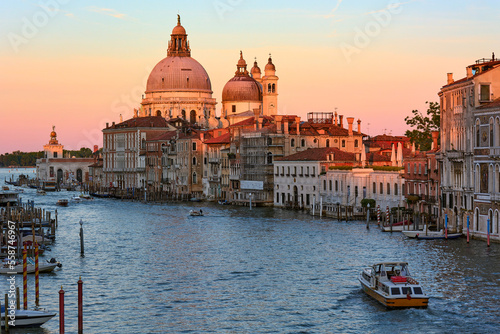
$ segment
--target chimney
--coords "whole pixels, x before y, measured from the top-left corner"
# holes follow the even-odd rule
[[[278,116],[275,116],[277,132],[277,134],[281,134],[282,132],[282,118],[284,117],[276,115]]]
[[[112,122],[112,126],[115,126],[115,122]]]
[[[433,148],[436,149],[438,149],[439,145],[438,144],[439,131],[432,131]]]
[[[109,124],[110,123],[106,122],[106,128],[109,128]]]
[[[288,128],[289,126],[288,119],[289,118],[285,117],[284,122],[284,134],[288,134],[289,132],[289,128]]]
[[[121,113],[119,116],[120,122],[120,123],[123,122],[123,117]]]
[[[472,68],[471,67],[467,67],[466,69],[466,73],[467,79],[472,78],[473,74],[472,72]]]
[[[358,134],[361,134],[361,127],[360,123],[361,125],[361,120],[359,119],[357,120],[358,128],[357,130]]]
[[[295,117],[296,127],[296,134],[299,135],[300,135],[300,117]]]
[[[338,125],[338,115],[336,111],[335,110],[334,122],[335,120],[335,125]]]
[[[448,85],[453,83],[454,81],[453,77],[453,73],[447,73],[447,83]]]
[[[353,127],[354,117],[347,117],[346,120],[347,118],[348,126],[348,132],[349,136],[352,136],[353,134]]]
[[[339,124],[338,124],[342,129],[343,127],[343,115],[339,115]]]
[[[93,151],[94,153],[98,151],[98,145],[94,145],[94,150]]]
[[[260,110],[259,108],[255,108],[253,109],[254,113],[254,118],[255,122],[254,126],[254,130],[259,130],[259,120]]]

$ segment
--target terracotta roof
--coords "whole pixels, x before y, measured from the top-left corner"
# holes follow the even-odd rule
[[[147,140],[149,141],[167,141],[171,139],[176,136],[177,132],[178,131],[168,131],[166,132],[158,135],[152,136],[152,137]]]
[[[311,148],[304,151],[293,154],[279,159],[275,159],[278,161],[327,161],[327,154],[334,154],[334,158],[333,162],[348,161],[356,161],[356,154],[342,151],[336,148],[328,147],[330,148]]]
[[[367,153],[366,155],[367,161],[371,163],[376,162],[391,162],[391,157],[383,154],[379,154],[379,152],[373,152],[371,153]]]
[[[159,116],[149,116],[145,117],[140,117],[132,118],[120,123],[109,126],[107,129],[127,128],[144,127],[161,127],[168,128],[167,121],[163,117]]]
[[[405,142],[410,140],[408,137],[404,136],[395,136],[383,134],[384,135],[379,135],[372,137],[366,141],[403,141]]]
[[[220,136],[206,140],[205,139],[204,144],[223,144],[230,143],[230,137],[231,139],[230,133],[227,133]]]

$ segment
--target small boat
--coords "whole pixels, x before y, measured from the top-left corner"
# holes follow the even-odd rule
[[[403,234],[409,238],[417,238],[417,236],[422,235],[430,236],[433,235],[440,235],[444,234],[443,230],[442,229],[439,231],[432,231],[427,228],[427,226],[425,226],[423,230],[405,230],[401,231]]]
[[[190,198],[190,201],[193,202],[200,202],[201,200],[200,199],[196,197],[194,197]]]
[[[413,226],[413,222],[405,220],[405,221],[398,222],[391,225],[386,225],[382,226],[382,231],[385,232],[391,232],[391,231],[395,232],[399,231],[408,230],[412,228]]]
[[[220,200],[219,199],[218,204],[223,205],[229,205],[230,203],[226,200]]]
[[[41,189],[38,189],[37,192],[38,195],[46,195],[46,194],[45,190]]]
[[[91,195],[87,194],[82,194],[79,196],[81,199],[88,200],[93,200],[93,197]]]
[[[7,308],[8,313],[11,314],[13,311],[13,319],[11,323],[9,320],[9,327],[35,327],[40,326],[55,316],[57,314],[53,312],[47,312],[41,309],[35,310],[24,310],[22,309],[18,310],[16,309],[11,311]],[[2,316],[1,327],[5,327],[5,318],[6,317]],[[1,310],[1,314],[5,314],[5,307],[2,303]]]
[[[81,202],[82,200],[83,199],[79,196],[74,196],[73,198],[72,196],[72,201],[75,202]]]
[[[11,190],[10,189],[8,186],[4,186],[3,185],[2,190],[7,191]]]
[[[418,239],[456,239],[462,237],[462,233],[450,233],[446,234],[443,232],[441,232],[443,233],[430,235],[420,234],[415,237]]]
[[[192,216],[203,216],[203,212],[200,208],[200,210],[190,210],[189,215]]]
[[[56,204],[60,206],[64,206],[64,207],[68,206],[69,202],[67,199],[61,199],[59,200],[58,200]]]
[[[23,262],[16,262],[14,265],[10,264],[8,260],[4,259],[4,261],[0,269],[0,274],[12,275],[17,274],[23,274]],[[51,272],[57,267],[62,267],[61,263],[52,258],[51,260],[47,260],[46,262],[40,261],[38,265],[39,273],[44,273]],[[35,273],[35,260],[31,258],[27,258],[27,273],[31,274]]]
[[[407,262],[381,262],[365,269],[360,273],[358,278],[365,293],[379,302],[388,308],[428,307],[428,297],[423,291],[421,286],[415,279],[411,277]]]

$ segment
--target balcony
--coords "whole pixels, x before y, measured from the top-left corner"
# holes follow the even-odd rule
[[[240,176],[239,174],[237,175],[231,175],[229,176],[229,180],[234,180],[232,181],[236,180],[240,180]]]
[[[209,182],[213,182],[220,183],[221,178],[217,176],[212,176],[210,177],[209,178]]]
[[[500,159],[500,148],[496,147],[497,148],[489,148],[490,152],[489,154],[491,158],[496,159]]]
[[[463,161],[464,157],[464,153],[463,151],[459,151],[454,150],[450,151],[446,151],[446,156],[447,156],[449,160],[454,161],[458,161],[456,162]]]
[[[218,158],[209,158],[208,161],[209,159],[209,163],[218,164],[220,163],[220,159]]]

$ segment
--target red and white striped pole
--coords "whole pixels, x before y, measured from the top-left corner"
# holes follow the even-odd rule
[[[380,205],[378,205],[377,208],[377,226],[380,226],[380,213],[381,215],[380,209]]]
[[[389,215],[389,206],[387,206],[386,209],[386,225],[389,226],[389,218],[390,220]]]
[[[38,245],[35,241],[35,303],[37,309],[39,306],[39,250]]]

